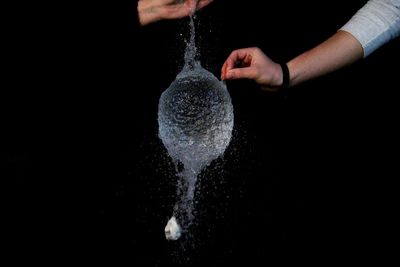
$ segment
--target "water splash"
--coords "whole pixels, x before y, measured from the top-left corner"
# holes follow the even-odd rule
[[[174,162],[183,164],[184,170],[178,174],[179,180],[177,193],[178,199],[171,218],[165,228],[166,238],[172,240],[178,239],[188,228],[193,223],[194,198],[196,183],[199,173],[215,159],[222,156],[232,137],[233,121],[233,107],[231,103],[231,99],[224,82],[219,81],[214,75],[202,67],[199,60],[195,42],[195,35],[194,16],[190,16],[190,37],[185,52],[185,65],[170,86],[162,94],[160,98],[158,116],[159,136]]]

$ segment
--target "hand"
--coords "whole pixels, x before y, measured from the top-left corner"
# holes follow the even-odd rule
[[[188,16],[192,14],[196,11],[210,4],[214,0],[138,0],[138,11],[140,24],[143,26],[160,20],[167,19],[173,19],[182,18]]]
[[[270,91],[277,91],[279,87],[283,82],[283,76],[281,66],[273,61],[268,57],[258,48],[243,48],[245,49],[234,50],[227,59],[223,65],[221,72],[221,80],[244,79],[251,79],[261,85],[263,89]]]

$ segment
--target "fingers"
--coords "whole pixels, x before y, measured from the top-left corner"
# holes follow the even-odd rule
[[[221,72],[221,77],[224,81],[226,78],[226,73],[230,70],[234,68],[237,58],[234,50],[229,57],[227,59],[223,65]]]
[[[247,67],[251,66],[252,61],[253,57],[253,54],[255,50],[254,48],[246,48],[242,49],[234,50],[229,56],[226,60],[222,67],[221,72],[221,78],[222,80],[229,79],[227,76],[228,73],[240,64],[241,67]],[[249,77],[245,77],[243,78],[247,78]]]
[[[181,18],[189,16],[192,16],[197,10],[201,9],[209,4],[213,2],[213,0],[197,0],[199,1],[193,0],[158,0],[161,1],[165,1],[159,6],[159,10],[162,10],[163,18],[166,19],[174,19]]]
[[[186,0],[185,2],[189,9],[189,14],[187,15],[192,16],[194,14],[197,9],[197,7],[198,1],[194,0]]]
[[[213,2],[213,0],[200,0],[197,5],[196,10],[199,10]]]
[[[251,67],[247,67],[243,68],[239,68],[231,69],[226,72],[225,77],[226,80],[241,79],[255,79],[256,77],[256,72],[255,68]]]

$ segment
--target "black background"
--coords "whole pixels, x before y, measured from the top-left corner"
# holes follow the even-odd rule
[[[132,2],[99,1],[91,3],[34,4],[13,6],[13,18],[8,20],[9,29],[6,91],[2,100],[3,133],[1,174],[4,185],[7,246],[13,260],[52,264],[84,262],[91,264],[109,262],[116,266],[225,266],[236,263],[248,266],[257,264],[318,263],[350,261],[381,261],[391,255],[392,222],[397,160],[397,104],[399,39],[387,44],[367,58],[351,66],[278,94],[263,93],[250,81],[227,82],[235,113],[234,137],[223,159],[217,160],[200,176],[196,222],[189,241],[166,242],[163,230],[175,204],[176,172],[157,135],[157,108],[159,96],[171,83],[183,65],[184,38],[188,35],[188,20],[162,21],[135,31]],[[287,61],[329,37],[348,20],[366,1],[300,1],[262,2],[218,0],[197,14],[197,41],[203,66],[219,77],[222,64],[233,49],[258,46],[275,61]]]

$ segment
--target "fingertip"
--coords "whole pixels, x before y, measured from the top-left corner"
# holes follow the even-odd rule
[[[222,80],[229,80],[228,72],[224,72],[221,76]]]
[[[225,75],[225,80],[229,80],[234,78],[234,73],[231,69],[230,71],[227,71]]]
[[[196,10],[199,10],[213,2],[213,0],[206,0],[204,1],[200,1],[196,8]]]

